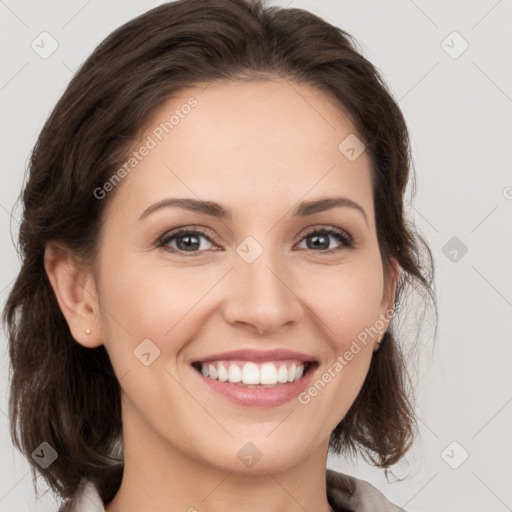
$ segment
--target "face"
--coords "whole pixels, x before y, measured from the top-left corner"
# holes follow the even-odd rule
[[[249,471],[239,456],[240,449],[259,451],[261,458],[251,471],[289,468],[320,449],[325,450],[331,433],[353,403],[368,371],[377,335],[374,327],[393,303],[386,299],[383,270],[375,227],[369,160],[365,151],[354,161],[337,148],[348,135],[355,134],[355,128],[324,94],[306,86],[279,81],[245,83],[232,82],[187,89],[158,109],[134,150],[148,148],[114,191],[105,215],[95,277],[97,298],[102,307],[97,313],[98,327],[122,388],[124,425],[155,449],[168,449],[224,471]],[[268,374],[291,375],[293,360],[302,357],[296,354],[264,354],[279,349],[296,352],[314,361],[298,381],[260,389],[225,383],[205,376],[193,364],[226,352],[245,349],[263,353]],[[221,208],[192,210],[169,203],[170,198],[217,203]],[[321,199],[346,198],[337,205],[304,208]],[[244,375],[255,375],[243,367],[253,354],[233,358]],[[222,366],[237,380],[229,362]],[[362,333],[373,333],[362,343]],[[255,364],[261,374],[264,361]],[[217,216],[222,208],[231,215]]]

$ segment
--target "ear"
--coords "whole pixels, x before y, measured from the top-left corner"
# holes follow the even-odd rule
[[[384,325],[382,329],[383,334],[387,330],[392,317],[395,300],[395,293],[400,273],[400,265],[395,257],[391,257],[391,262],[390,273],[387,277],[387,280],[384,287],[380,310],[380,318]]]
[[[381,306],[384,308],[384,312],[389,309],[392,309],[395,301],[395,293],[398,281],[400,274],[400,265],[397,259],[391,256],[391,263],[390,274],[384,286],[383,295]]]
[[[103,338],[100,330],[98,297],[92,273],[86,271],[77,264],[70,250],[51,241],[45,249],[44,264],[50,282],[61,310],[68,324],[71,334],[76,341],[87,348],[93,348],[103,344]]]

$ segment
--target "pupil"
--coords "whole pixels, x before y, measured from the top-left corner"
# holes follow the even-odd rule
[[[180,250],[182,248],[185,250],[196,249],[199,247],[200,243],[196,241],[191,241],[191,239],[195,239],[197,240],[199,238],[195,235],[186,235],[179,237],[179,240],[185,240],[185,242],[181,248],[180,246]]]
[[[313,235],[311,239],[312,243],[312,248],[317,248],[320,246],[320,248],[328,248],[329,244],[328,236],[324,235]],[[322,240],[323,242],[324,247],[321,247],[322,245]],[[318,240],[320,240],[320,244],[319,245]]]

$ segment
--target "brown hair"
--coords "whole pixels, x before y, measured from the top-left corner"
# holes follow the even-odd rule
[[[403,115],[374,66],[363,57],[351,35],[304,10],[265,6],[258,0],[181,0],[154,8],[117,29],[100,44],[75,75],[44,126],[31,155],[28,179],[22,193],[23,215],[19,236],[22,267],[6,303],[3,319],[8,328],[11,369],[10,407],[12,440],[56,493],[66,500],[74,495],[83,476],[99,484],[104,501],[112,499],[120,482],[122,463],[122,433],[120,388],[104,346],[88,350],[73,339],[44,269],[44,249],[50,241],[60,241],[82,260],[92,262],[98,245],[103,212],[114,192],[99,201],[94,194],[126,160],[129,149],[155,110],[184,87],[213,80],[262,79],[281,78],[313,86],[327,94],[351,119],[370,156],[378,241],[386,278],[390,271],[390,257],[397,258],[401,268],[395,299],[398,304],[405,288],[410,285],[435,301],[432,256],[427,244],[412,224],[405,219],[403,199],[410,172],[410,152],[408,134]],[[399,460],[411,446],[417,428],[403,352],[398,344],[394,317],[378,351],[374,354],[366,380],[354,404],[332,433],[330,447],[336,453],[367,455],[372,463],[385,469]],[[39,468],[30,455],[44,440],[58,452],[58,458],[46,469]]]

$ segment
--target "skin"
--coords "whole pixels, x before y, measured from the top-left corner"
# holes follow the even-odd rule
[[[47,247],[45,267],[75,340],[88,348],[105,345],[122,388],[125,470],[120,491],[106,507],[107,512],[124,512],[132,510],[224,512],[233,510],[278,512],[311,510],[331,512],[325,493],[325,475],[329,437],[359,393],[376,347],[377,335],[305,406],[294,399],[278,407],[255,408],[234,404],[207,388],[189,363],[210,354],[242,348],[264,350],[287,348],[312,355],[320,364],[313,382],[350,348],[352,342],[392,307],[397,274],[391,274],[386,288],[377,240],[370,175],[370,162],[367,153],[350,162],[337,147],[355,128],[322,91],[278,79],[264,82],[228,82],[188,88],[159,108],[143,132],[141,142],[191,96],[199,102],[116,188],[105,213],[99,252],[94,267],[84,271],[76,267],[67,253]],[[233,218],[224,220],[176,208],[161,208],[139,221],[139,215],[151,205],[170,196],[215,201],[234,211]],[[299,201],[334,196],[345,196],[363,207],[368,220],[355,208],[339,207],[298,219],[289,214]],[[153,241],[174,228],[200,226],[208,233],[193,256],[183,250],[183,238],[168,242],[175,253],[156,247]],[[332,225],[352,235],[357,246],[349,250],[331,234],[319,249],[308,243],[309,233]],[[148,337],[161,352],[151,365],[145,367],[134,355],[133,350]],[[247,263],[235,250],[248,235],[254,238],[264,251],[253,263]],[[253,467],[245,467],[236,454],[249,441],[263,454]]]

